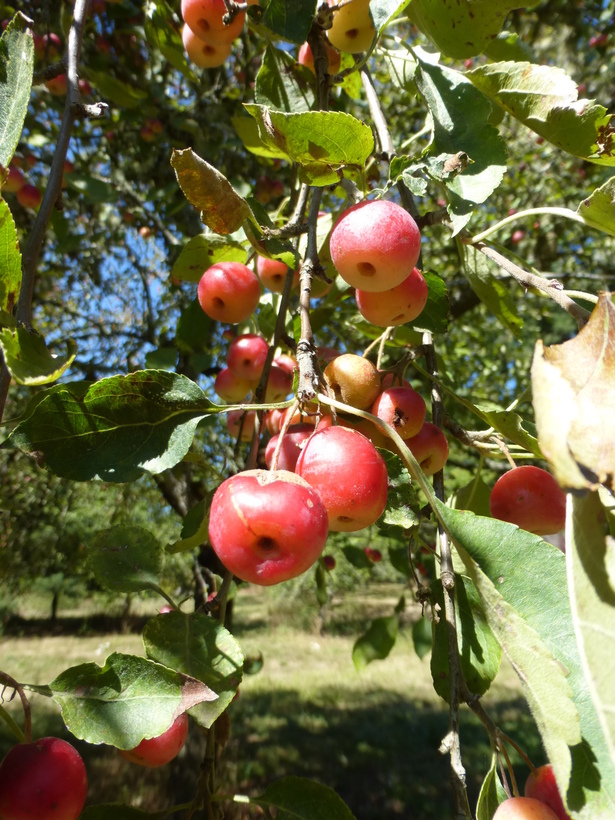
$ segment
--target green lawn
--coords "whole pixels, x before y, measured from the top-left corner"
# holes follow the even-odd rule
[[[447,708],[432,691],[428,657],[419,661],[412,646],[409,623],[404,624],[391,655],[358,673],[350,660],[353,640],[367,617],[390,612],[400,592],[394,585],[381,585],[353,593],[344,604],[334,605],[325,616],[325,634],[318,633],[317,609],[303,603],[303,596],[282,599],[278,593],[254,588],[241,590],[234,614],[234,631],[247,657],[263,654],[264,663],[260,674],[245,676],[238,699],[231,705],[231,735],[218,768],[224,792],[257,793],[275,778],[288,774],[312,777],[337,789],[359,820],[434,820],[451,817],[448,759],[440,756],[437,749],[448,728]],[[205,740],[194,725],[184,755],[162,770],[146,770],[127,764],[112,750],[83,746],[90,779],[89,802],[121,800],[151,811],[185,801],[198,775],[198,760]],[[90,660],[101,664],[111,651],[142,653],[139,636],[111,634],[79,637],[5,637],[0,640],[1,668],[23,682],[46,683],[67,666]],[[535,762],[542,762],[541,747],[516,679],[509,667],[503,667],[484,703],[498,724],[523,745]],[[467,709],[462,712],[462,747],[468,771],[468,784],[473,805],[491,757],[486,734]],[[54,703],[33,695],[34,734],[62,733],[62,722]],[[236,806],[228,809],[227,818],[257,816]],[[1,725],[0,742],[6,749],[9,738]],[[19,719],[19,710],[14,702],[9,708]],[[523,781],[526,773],[521,765],[518,774]]]

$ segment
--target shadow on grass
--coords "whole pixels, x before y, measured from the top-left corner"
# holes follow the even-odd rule
[[[244,694],[230,707],[232,734],[217,766],[220,792],[258,795],[277,778],[289,775],[311,777],[337,790],[358,820],[442,820],[452,817],[448,759],[437,752],[448,727],[448,713],[428,702],[405,700],[385,692],[366,693],[367,702],[341,709],[334,704],[349,701],[350,693],[343,690],[321,690],[318,703],[305,700],[295,691],[279,690],[270,694]],[[153,812],[189,800],[195,792],[206,736],[192,723],[188,742],[180,757],[162,769],[143,769],[126,762],[112,748],[88,746],[67,736],[59,715],[39,712],[35,717],[35,736],[50,734],[66,737],[77,746],[85,758],[89,779],[88,804],[124,802]],[[468,709],[462,711],[461,739],[471,805],[474,810],[481,782],[491,763],[488,736]],[[539,737],[522,698],[489,706],[489,712],[499,726],[521,744],[532,760],[539,764],[543,758]],[[223,815],[226,820],[263,816],[255,810],[225,802]],[[521,784],[527,775],[524,765],[518,765],[516,775]],[[4,754],[10,744],[4,735],[0,736],[0,753]]]

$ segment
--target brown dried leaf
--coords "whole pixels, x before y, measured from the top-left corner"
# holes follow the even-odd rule
[[[575,338],[562,344],[544,348],[541,341],[537,342],[532,367],[532,386],[539,445],[561,486],[567,489],[596,488],[601,484],[615,490],[615,309],[610,294],[602,292],[588,322]]]
[[[245,199],[238,194],[224,175],[188,148],[184,150],[173,150],[171,164],[175,171],[180,186],[189,203],[201,211],[201,219],[210,229],[219,234],[229,234],[239,229],[246,219],[254,219],[252,211]]]

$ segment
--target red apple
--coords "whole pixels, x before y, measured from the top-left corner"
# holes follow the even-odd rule
[[[155,138],[155,134],[151,128],[147,126],[143,126],[140,130],[140,135],[141,139],[147,142],[153,142]]]
[[[34,40],[36,56],[41,58],[45,57],[51,61],[58,59],[62,50],[62,43],[58,35],[52,32],[52,33],[43,35],[42,37],[35,37]]]
[[[384,390],[390,387],[396,387],[403,386],[408,388],[412,387],[411,383],[406,379],[395,372],[388,372],[380,371],[381,379],[381,390]]]
[[[92,94],[92,90],[91,86],[88,81],[83,79],[79,79],[78,83],[78,87],[79,91],[82,96],[88,96]]]
[[[186,25],[182,30],[182,39],[184,47],[189,58],[196,66],[203,68],[212,68],[222,66],[230,55],[232,48],[232,43],[206,43],[200,38]]]
[[[404,439],[416,436],[420,431],[425,420],[426,406],[422,396],[412,388],[402,387],[390,387],[380,393],[375,400],[371,408],[371,413],[384,421],[391,427]]]
[[[274,292],[282,293],[286,279],[287,272],[289,267],[279,260],[270,259],[262,256],[257,256],[257,273],[264,287]],[[299,282],[299,273],[297,270],[293,275],[293,288],[297,286]]]
[[[374,364],[367,359],[355,354],[343,354],[334,358],[326,367],[323,375],[336,400],[360,409],[366,409],[370,407],[380,391],[380,376]]]
[[[288,355],[284,354],[280,354],[274,358],[273,363],[284,370],[286,370],[292,377],[298,370],[298,364],[296,360],[292,357]]]
[[[214,550],[227,569],[243,580],[261,585],[276,584],[302,574],[318,559],[326,543],[328,530],[326,510],[317,492],[304,480],[295,474],[285,471],[250,470],[231,477],[218,487],[212,501],[209,526],[209,539]]]
[[[47,81],[45,84],[49,92],[54,96],[65,96],[67,91],[67,74],[60,74],[60,75]]]
[[[523,797],[514,797],[506,800],[499,806],[493,816],[493,820],[557,820],[557,816],[553,813],[549,807],[537,800]]]
[[[314,426],[307,423],[299,423],[288,427],[283,439],[278,456],[277,469],[286,470],[291,472],[295,471],[297,461],[301,452],[301,444],[314,433]],[[267,445],[265,452],[265,461],[268,469],[272,468],[273,457],[279,438],[279,434],[275,434],[270,440]]]
[[[566,810],[555,779],[553,768],[549,763],[538,768],[535,773],[531,772],[525,784],[524,792],[525,797],[533,798],[547,805],[555,814],[559,820],[571,820],[570,816]]]
[[[443,468],[448,458],[449,448],[446,437],[440,428],[429,422],[425,422],[419,432],[413,437],[404,439],[404,443],[413,454],[419,463],[421,469],[426,476],[431,476]]]
[[[380,550],[372,548],[368,546],[364,548],[364,552],[367,558],[376,564],[382,560],[382,554]]]
[[[309,43],[305,42],[301,46],[298,53],[297,62],[307,68],[313,73],[315,72],[314,60],[312,50]],[[331,75],[337,74],[340,68],[341,60],[341,56],[339,52],[329,44],[325,44],[328,63],[327,73]]]
[[[227,412],[227,428],[232,437],[236,439],[241,435],[241,441],[248,442],[253,438],[256,419],[256,410],[247,410],[238,409]]]
[[[286,411],[279,409],[273,409],[266,412],[264,416],[264,427],[272,436],[276,435],[280,432],[282,420]]]
[[[566,504],[565,494],[551,475],[543,469],[533,466],[521,466],[508,471],[497,480],[491,492],[489,504],[492,517],[515,524],[528,531],[540,535],[555,534],[565,526]]]
[[[217,263],[206,270],[199,281],[198,290],[198,300],[204,312],[214,320],[231,324],[237,324],[248,319],[258,305],[261,294],[260,285],[255,273],[242,263],[226,261]]]
[[[269,347],[267,341],[261,336],[254,334],[242,334],[234,339],[229,346],[227,354],[227,365],[230,371],[237,376],[253,383],[259,380],[263,370]]]
[[[5,820],[78,820],[85,803],[87,791],[87,774],[82,758],[74,747],[64,740],[53,737],[45,737],[30,743],[18,744],[10,749],[0,765],[0,817]]]
[[[357,289],[355,295],[359,311],[367,321],[377,326],[384,327],[395,326],[410,322],[417,318],[424,309],[428,296],[428,288],[422,273],[415,267],[410,275],[400,284],[390,290],[381,291],[376,293]]]
[[[336,566],[336,559],[330,555],[326,555],[322,558],[324,566],[327,571],[332,571]]]
[[[20,169],[14,166],[10,166],[8,170],[8,175],[2,187],[2,192],[12,193],[16,193],[22,189],[26,184],[24,175]]]
[[[356,53],[364,51],[370,47],[375,35],[375,30],[369,12],[369,0],[353,0],[355,1],[341,5],[334,15],[332,27],[327,31],[328,40],[341,52]],[[338,6],[338,0],[328,0],[329,6]]]
[[[148,768],[156,768],[167,764],[177,756],[183,747],[187,738],[189,723],[187,714],[182,713],[164,733],[157,737],[142,740],[133,750],[119,750],[120,755],[129,761]]]
[[[241,403],[245,399],[252,388],[252,382],[237,376],[227,368],[223,368],[216,377],[214,385],[215,392],[225,401],[229,403]]]
[[[400,206],[388,200],[364,201],[353,206],[342,213],[334,225],[330,237],[331,258],[339,274],[349,285],[365,291],[376,292],[391,290],[410,276],[418,260],[421,243],[420,232],[412,216]]]
[[[282,402],[292,390],[293,381],[293,377],[288,371],[272,363],[270,370],[266,388],[265,401],[269,403]]]
[[[25,184],[22,188],[17,191],[16,196],[18,201],[22,207],[37,210],[40,206],[42,199],[42,195],[39,189],[35,185]]]
[[[388,477],[385,463],[373,444],[360,432],[337,425],[325,428],[315,433],[304,446],[296,466],[296,473],[306,479],[319,494],[327,510],[330,530],[349,532],[360,530],[374,523],[386,508]]]

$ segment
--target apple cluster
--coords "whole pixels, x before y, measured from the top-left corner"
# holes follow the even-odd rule
[[[225,21],[227,10],[224,0],[182,0],[181,13],[185,24],[182,31],[183,44],[190,60],[199,67],[210,68],[222,66],[230,55],[233,41],[240,35],[245,19],[245,12],[240,10],[227,25]],[[248,5],[256,4],[258,0],[248,0]]]
[[[42,200],[42,195],[40,189],[35,185],[27,182],[25,174],[20,166],[24,164],[19,158],[14,157],[7,171],[4,171],[2,175],[3,180],[1,185],[2,195],[6,193],[15,194],[18,202],[22,207],[33,210],[38,210]]]
[[[538,768],[530,774],[526,782],[523,797],[512,797],[502,802],[493,816],[493,820],[571,820],[570,816],[566,810],[556,782],[552,766],[548,764]]]

